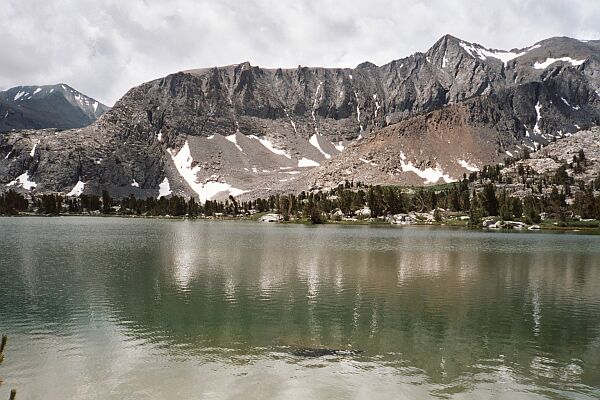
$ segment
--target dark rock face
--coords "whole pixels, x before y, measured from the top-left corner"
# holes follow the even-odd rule
[[[0,93],[0,132],[6,132],[14,130],[33,129],[45,129],[49,128],[66,129],[79,128],[89,125],[94,122],[110,108],[63,84],[47,86],[19,86]]]
[[[117,195],[159,195],[159,185],[167,179],[171,193],[198,196],[202,199],[238,194],[250,197],[277,192],[303,190],[320,180],[332,182],[355,177],[366,182],[425,183],[438,172],[441,179],[454,178],[469,170],[465,165],[490,163],[527,149],[535,149],[561,137],[600,123],[600,41],[584,42],[566,38],[551,38],[526,49],[507,51],[492,50],[445,35],[428,51],[378,67],[366,62],[353,69],[299,68],[295,69],[264,69],[246,64],[181,72],[132,88],[115,106],[90,127],[57,133],[49,131],[17,132],[0,136],[0,184],[11,183],[24,173],[38,185],[35,190],[69,191],[79,181],[86,182],[86,191],[98,191],[105,187]]]

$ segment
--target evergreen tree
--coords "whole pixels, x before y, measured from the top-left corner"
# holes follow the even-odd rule
[[[485,211],[488,216],[494,216],[498,215],[498,200],[496,197],[496,191],[495,186],[491,183],[489,183],[484,186],[483,193],[483,207]]]
[[[472,199],[470,203],[469,218],[469,226],[478,226],[481,222],[482,213],[482,209],[480,203],[477,193],[474,190],[473,194]]]

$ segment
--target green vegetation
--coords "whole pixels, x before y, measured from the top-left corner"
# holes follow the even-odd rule
[[[278,213],[283,221],[305,222],[315,224],[330,222],[386,221],[395,216],[402,216],[409,213],[413,214],[408,220],[413,222],[446,223],[461,216],[466,220],[463,225],[480,226],[484,218],[494,218],[504,221],[519,221],[528,224],[539,224],[543,221],[559,221],[553,227],[597,227],[594,223],[580,224],[588,220],[600,220],[600,176],[588,182],[574,180],[567,170],[584,170],[589,165],[584,153],[580,151],[569,164],[563,164],[552,174],[537,174],[528,167],[517,163],[516,174],[503,174],[501,165],[484,167],[482,171],[466,175],[458,182],[426,187],[375,186],[347,181],[336,188],[324,191],[302,192],[297,195],[275,195],[250,201],[239,201],[231,196],[225,201],[208,201],[202,204],[192,198],[187,199],[179,196],[139,199],[132,196],[119,200],[114,200],[106,190],[101,196],[83,195],[78,198],[66,198],[58,194],[32,195],[30,199],[12,190],[0,195],[0,214],[13,215],[26,212],[47,215],[70,214],[84,214],[146,216],[245,218],[254,219],[266,213]],[[521,192],[518,196],[513,189],[515,181],[520,182]],[[512,166],[515,160],[505,161]]]

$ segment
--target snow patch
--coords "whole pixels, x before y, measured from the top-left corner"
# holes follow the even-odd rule
[[[132,188],[133,187],[139,188],[139,184],[134,178],[131,184]]]
[[[35,154],[37,146],[40,142],[39,138],[38,140],[34,145],[30,153],[30,156],[33,157],[35,156]]]
[[[96,112],[99,104],[96,100],[96,102],[94,102],[92,106],[94,110],[94,112]]]
[[[230,185],[224,182],[220,182],[212,181],[202,184],[197,181],[197,175],[200,170],[198,165],[193,166],[194,162],[191,153],[187,139],[184,145],[176,155],[171,149],[167,150],[171,156],[174,163],[180,175],[192,189],[198,194],[200,201],[204,203],[207,200],[211,200],[217,193],[228,191],[231,195],[236,196],[246,192],[242,190],[234,188]]]
[[[482,60],[486,60],[488,58],[495,58],[501,60],[506,67],[507,63],[512,60],[522,56],[526,54],[530,51],[540,47],[540,45],[535,45],[529,48],[524,51],[519,53],[507,51],[499,50],[493,50],[484,48],[478,45],[461,42],[460,45],[466,51],[473,57],[478,58]]]
[[[38,185],[34,182],[29,180],[28,170],[22,174],[22,175],[18,176],[15,180],[7,184],[6,186],[14,186],[21,185],[24,189],[29,190],[30,190],[36,187]]]
[[[479,172],[480,170],[477,166],[466,161],[462,159],[458,160],[458,162],[461,166],[471,172]]]
[[[305,167],[316,167],[320,166],[320,164],[314,161],[307,158],[303,158],[298,161],[298,167],[304,168]]]
[[[561,58],[547,58],[546,61],[539,63],[541,62],[535,62],[534,64],[534,68],[537,69],[545,69],[556,62],[560,61],[569,63],[573,66],[579,66],[583,64],[587,60],[576,60],[569,57],[563,57]]]
[[[366,159],[360,158],[358,159],[363,162],[372,166],[376,167],[379,165],[375,163]]]
[[[537,120],[535,125],[533,131],[535,134],[539,135],[541,134],[541,130],[539,124],[542,118],[541,113],[542,106],[539,101],[538,101],[535,107],[537,116]]]
[[[273,153],[277,155],[281,155],[291,160],[291,156],[284,150],[275,148],[271,142],[268,139],[260,138],[254,135],[249,135],[246,137],[257,140],[266,148]]]
[[[326,159],[330,159],[331,157],[329,154],[323,151],[319,143],[317,134],[314,134],[310,137],[309,142],[309,143],[317,149]]]
[[[230,196],[236,197],[240,195],[249,192],[247,191],[235,188],[228,184],[224,182],[208,181],[203,186],[203,193],[199,195],[202,202],[205,202],[206,200],[210,200],[218,194],[224,192],[228,192]]]
[[[357,103],[356,109],[357,115],[357,120],[359,124],[360,128],[360,131],[363,132],[363,126],[361,123],[361,114],[359,102],[359,96],[357,91],[355,91],[355,96]]]
[[[16,101],[20,99],[22,97],[27,94],[27,93],[23,91],[19,91],[15,96],[13,100]]]
[[[446,68],[447,64],[448,64],[447,53],[447,49],[446,49],[443,57],[442,64],[442,68]]]
[[[35,95],[40,92],[42,91],[42,89],[38,87],[33,93],[33,95]]]
[[[410,161],[406,163],[406,157],[402,151],[400,154],[402,172],[412,172],[420,177],[425,180],[425,183],[437,183],[439,179],[443,179],[447,183],[456,182],[456,180],[452,178],[448,175],[443,172],[440,168],[426,168],[425,170],[421,170],[415,167]]]
[[[375,94],[374,93],[373,98],[375,102],[375,106],[376,106],[374,114],[375,118],[376,120],[377,118],[378,113],[381,108],[381,106],[378,100],[377,94]]]
[[[236,135],[234,132],[234,134],[227,136],[224,138],[234,144],[238,149],[241,152],[243,152],[242,148],[240,147],[238,143],[237,142]]]
[[[510,157],[514,157],[512,153],[509,151],[505,151],[506,155],[508,155]]]
[[[159,198],[168,196],[172,194],[169,181],[167,177],[165,177],[163,181],[159,185],[159,194],[157,198],[158,200]]]
[[[338,144],[336,144],[332,142],[332,144],[339,152],[343,152],[345,148],[342,141],[339,141]]]
[[[189,146],[187,139],[184,145],[176,155],[171,149],[167,150],[171,156],[174,163],[180,175],[197,194],[202,193],[202,185],[197,182],[197,174],[200,170],[199,165],[193,166],[193,158],[192,158]]]
[[[80,180],[77,183],[67,195],[69,197],[80,197],[83,192],[85,187],[85,183]]]
[[[284,109],[286,115],[290,121],[291,124],[297,136],[298,133],[296,125],[292,118],[290,116],[287,110]]]

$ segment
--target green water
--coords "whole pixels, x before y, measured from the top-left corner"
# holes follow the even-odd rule
[[[174,221],[76,217],[72,218],[0,218],[0,332],[10,335],[5,361],[0,367],[0,400],[14,387],[21,399],[308,399],[543,398],[600,399],[600,237],[568,234],[518,233],[492,233],[436,228],[362,227],[275,225],[235,222]],[[297,356],[301,349],[321,349],[354,351],[315,357]]]

